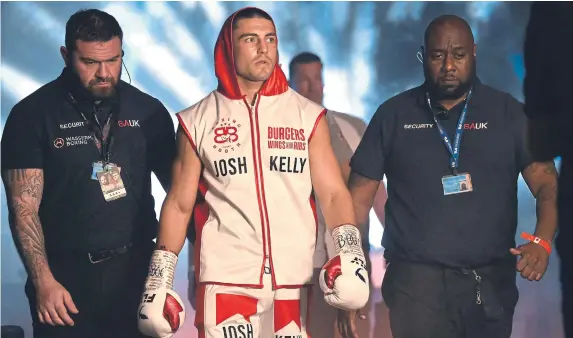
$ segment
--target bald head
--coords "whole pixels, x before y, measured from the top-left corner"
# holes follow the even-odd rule
[[[463,19],[457,16],[453,15],[443,15],[436,18],[430,22],[425,31],[424,38],[424,44],[427,46],[431,36],[443,34],[444,31],[455,31],[461,34],[466,36],[471,42],[471,44],[474,44],[474,38],[473,33],[469,24]]]
[[[444,15],[433,20],[427,27],[424,38],[424,71],[427,83],[436,99],[453,100],[463,97],[469,90],[475,77],[475,57],[476,49],[473,34],[468,23],[461,18],[453,15]]]

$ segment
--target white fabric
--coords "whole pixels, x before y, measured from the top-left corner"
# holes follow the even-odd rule
[[[206,338],[242,337],[255,338],[284,337],[294,337],[307,338],[308,296],[308,288],[290,289],[285,288],[273,290],[271,276],[270,274],[263,274],[263,288],[247,288],[235,286],[217,285],[212,284],[204,286],[204,292],[200,306],[202,310],[196,319],[200,332],[199,336]],[[296,320],[291,321],[284,327],[277,327],[276,320],[292,314],[287,311],[293,309],[286,304],[298,303],[300,327],[295,322]],[[250,307],[256,303],[256,312]],[[243,314],[251,314],[246,319]],[[233,301],[238,298],[243,301]],[[229,313],[235,313],[229,317]],[[233,304],[236,308],[232,308]]]
[[[362,138],[362,136],[356,128],[350,123],[344,119],[339,116],[343,113],[338,113],[336,114],[331,114],[331,117],[335,120],[342,132],[346,141],[347,141],[351,149],[354,151],[356,150]]]
[[[199,281],[205,283],[221,283],[253,287],[262,285],[263,264],[266,256],[270,256],[271,265],[277,286],[300,286],[311,281],[316,234],[315,214],[310,202],[312,187],[308,157],[308,141],[318,120],[324,113],[324,108],[303,97],[289,88],[285,93],[274,96],[259,96],[253,108],[242,100],[230,100],[215,90],[196,104],[177,114],[180,122],[195,147],[204,166],[201,177],[200,190],[206,191],[204,198],[209,208],[206,224],[198,225],[197,242],[199,249]]]

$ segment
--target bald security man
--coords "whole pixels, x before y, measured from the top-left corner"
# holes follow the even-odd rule
[[[470,26],[460,17],[449,15],[436,18],[427,27],[422,50],[425,81],[422,85],[397,95],[382,104],[374,115],[350,163],[351,171],[349,183],[358,223],[365,222],[380,182],[386,174],[388,185],[388,196],[383,244],[388,265],[381,292],[390,311],[390,323],[394,338],[437,337],[442,338],[507,338],[511,336],[514,310],[517,302],[516,270],[525,278],[532,281],[540,280],[545,273],[557,224],[556,193],[556,170],[552,161],[535,161],[526,147],[524,106],[510,95],[483,84],[476,75],[477,48]],[[536,199],[537,222],[534,234],[526,234],[527,244],[516,247],[515,239],[517,223],[517,185],[520,172]],[[351,325],[356,316],[349,312],[345,324]]]

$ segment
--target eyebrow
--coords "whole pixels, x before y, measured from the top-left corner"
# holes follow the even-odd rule
[[[80,60],[84,61],[101,62],[112,61],[120,57],[120,54],[117,55],[109,59],[105,60],[99,60],[93,59],[89,57],[80,57]]]
[[[447,49],[436,47],[438,48],[432,48],[431,47],[430,52],[442,52],[446,50]],[[452,48],[453,51],[457,51],[466,50],[467,48],[463,46],[457,46]]]
[[[240,34],[239,39],[242,39],[246,37],[257,37],[258,35],[254,33],[245,33],[241,35]],[[271,36],[276,37],[276,33],[268,33],[264,36],[267,37]]]

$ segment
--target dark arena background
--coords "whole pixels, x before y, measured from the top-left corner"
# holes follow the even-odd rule
[[[20,100],[59,75],[63,66],[59,48],[64,42],[65,24],[70,15],[79,9],[93,7],[105,10],[116,17],[124,31],[125,63],[131,76],[131,84],[158,98],[173,114],[195,103],[216,87],[213,64],[213,47],[221,25],[230,13],[247,5],[257,6],[269,12],[276,22],[279,39],[280,64],[288,77],[288,63],[293,56],[302,51],[310,51],[320,55],[325,65],[325,106],[330,109],[355,115],[368,122],[378,105],[394,95],[423,82],[422,66],[416,57],[422,43],[424,29],[431,19],[442,14],[456,14],[466,19],[472,27],[477,43],[477,73],[481,80],[522,100],[523,63],[522,59],[523,39],[531,4],[523,2],[206,2],[1,2],[1,115],[2,127],[12,107]],[[557,256],[553,252],[548,272],[541,282],[528,282],[518,278],[520,298],[514,321],[514,338],[562,338]],[[1,282],[2,296],[1,325],[18,325],[24,328],[27,337],[32,337],[31,322],[28,305],[24,292],[26,273],[14,247],[8,223],[4,188],[2,184],[2,259]],[[180,255],[175,281],[176,291],[186,300],[187,318],[183,328],[174,337],[194,338],[198,336],[193,324],[194,313],[187,300],[189,244]],[[524,182],[519,180],[519,231],[532,231],[535,225],[535,202]],[[373,281],[379,289],[383,276],[381,237],[383,230],[381,224],[373,220],[370,232],[374,268]],[[390,338],[387,310],[377,290],[372,313],[376,318],[371,337]],[[165,194],[154,177],[153,187],[158,215]],[[130,81],[124,68],[122,80]]]

